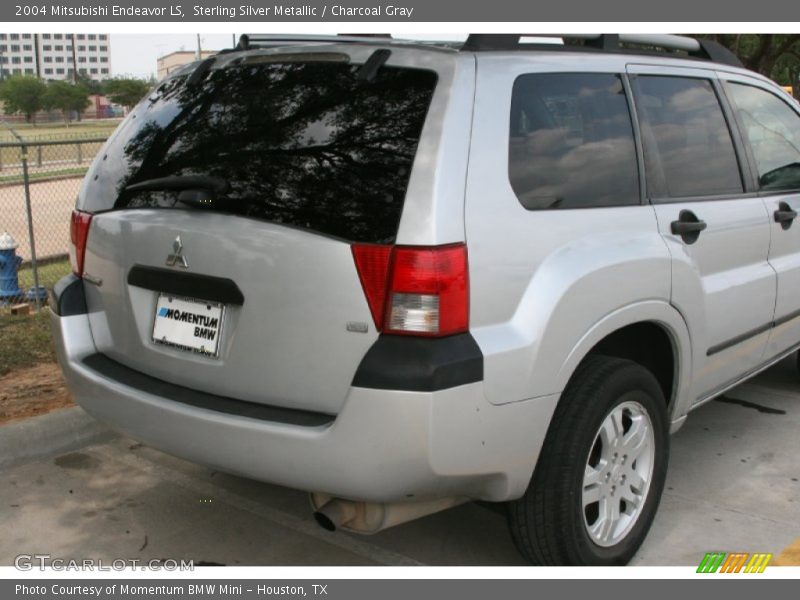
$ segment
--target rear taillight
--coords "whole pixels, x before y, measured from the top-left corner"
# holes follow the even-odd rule
[[[468,329],[468,295],[467,249],[464,243],[443,246],[421,247],[370,245],[353,245],[354,259],[372,314],[377,330],[385,333],[428,336],[444,336],[463,332]]]
[[[76,210],[74,210],[71,217],[70,230],[71,245],[69,251],[71,266],[74,274],[79,277],[83,277],[84,262],[86,243],[92,218],[92,214]]]

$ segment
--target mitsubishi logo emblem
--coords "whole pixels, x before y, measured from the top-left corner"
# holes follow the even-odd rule
[[[166,261],[166,266],[177,266],[183,268],[188,268],[188,263],[186,257],[182,255],[183,247],[180,235],[178,235],[173,242],[173,253],[169,254]]]

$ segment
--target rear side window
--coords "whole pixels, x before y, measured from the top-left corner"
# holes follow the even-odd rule
[[[639,204],[637,160],[630,113],[621,79],[615,74],[556,73],[519,76],[513,85],[510,127],[509,176],[512,187],[524,207],[531,210],[585,208]]]
[[[427,70],[382,66],[371,81],[359,77],[360,65],[341,61],[277,62],[273,59],[212,70],[201,85],[187,85],[186,76],[166,82],[139,108],[108,149],[108,160],[98,166],[102,176],[87,189],[87,210],[98,209],[92,203],[113,202],[113,209],[166,208],[212,211],[275,222],[357,242],[390,243],[396,236],[414,157],[436,83],[436,73]],[[227,190],[204,202],[185,190],[126,190],[128,186],[156,179],[179,176],[199,176],[225,180]],[[102,170],[114,169],[112,176]]]
[[[709,80],[666,76],[637,76],[633,81],[634,96],[641,125],[649,195],[654,198],[678,198],[737,194],[743,192],[743,185],[731,134],[713,85]]]
[[[760,188],[766,191],[795,190],[800,188],[800,116],[783,101],[769,92],[743,84],[731,83],[729,87],[730,95],[756,162]]]

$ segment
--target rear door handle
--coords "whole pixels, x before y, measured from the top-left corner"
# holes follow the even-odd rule
[[[785,230],[790,228],[794,220],[799,214],[791,208],[786,202],[779,202],[779,208],[774,213],[774,219],[776,223],[780,223],[783,229]]]
[[[689,233],[697,233],[701,232],[707,228],[707,224],[703,221],[692,222],[674,221],[671,225],[672,233],[678,235],[683,235]]]
[[[685,244],[690,244],[696,242],[701,232],[707,228],[707,222],[698,219],[696,215],[691,210],[682,210],[679,215],[679,219],[671,223],[671,232],[675,235],[680,235]]]

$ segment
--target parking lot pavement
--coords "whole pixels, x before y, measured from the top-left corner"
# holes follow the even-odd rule
[[[193,559],[197,564],[254,565],[414,565],[522,565],[507,532],[501,508],[469,504],[367,537],[321,531],[312,520],[306,494],[220,473],[170,457],[125,438],[118,438],[57,457],[48,457],[0,471],[0,565],[13,564],[15,555],[42,553],[61,558]],[[800,536],[800,380],[793,362],[787,360],[750,382],[699,408],[672,441],[672,457],[664,498],[649,537],[632,563],[636,565],[697,565],[705,552],[713,550],[778,553]]]

